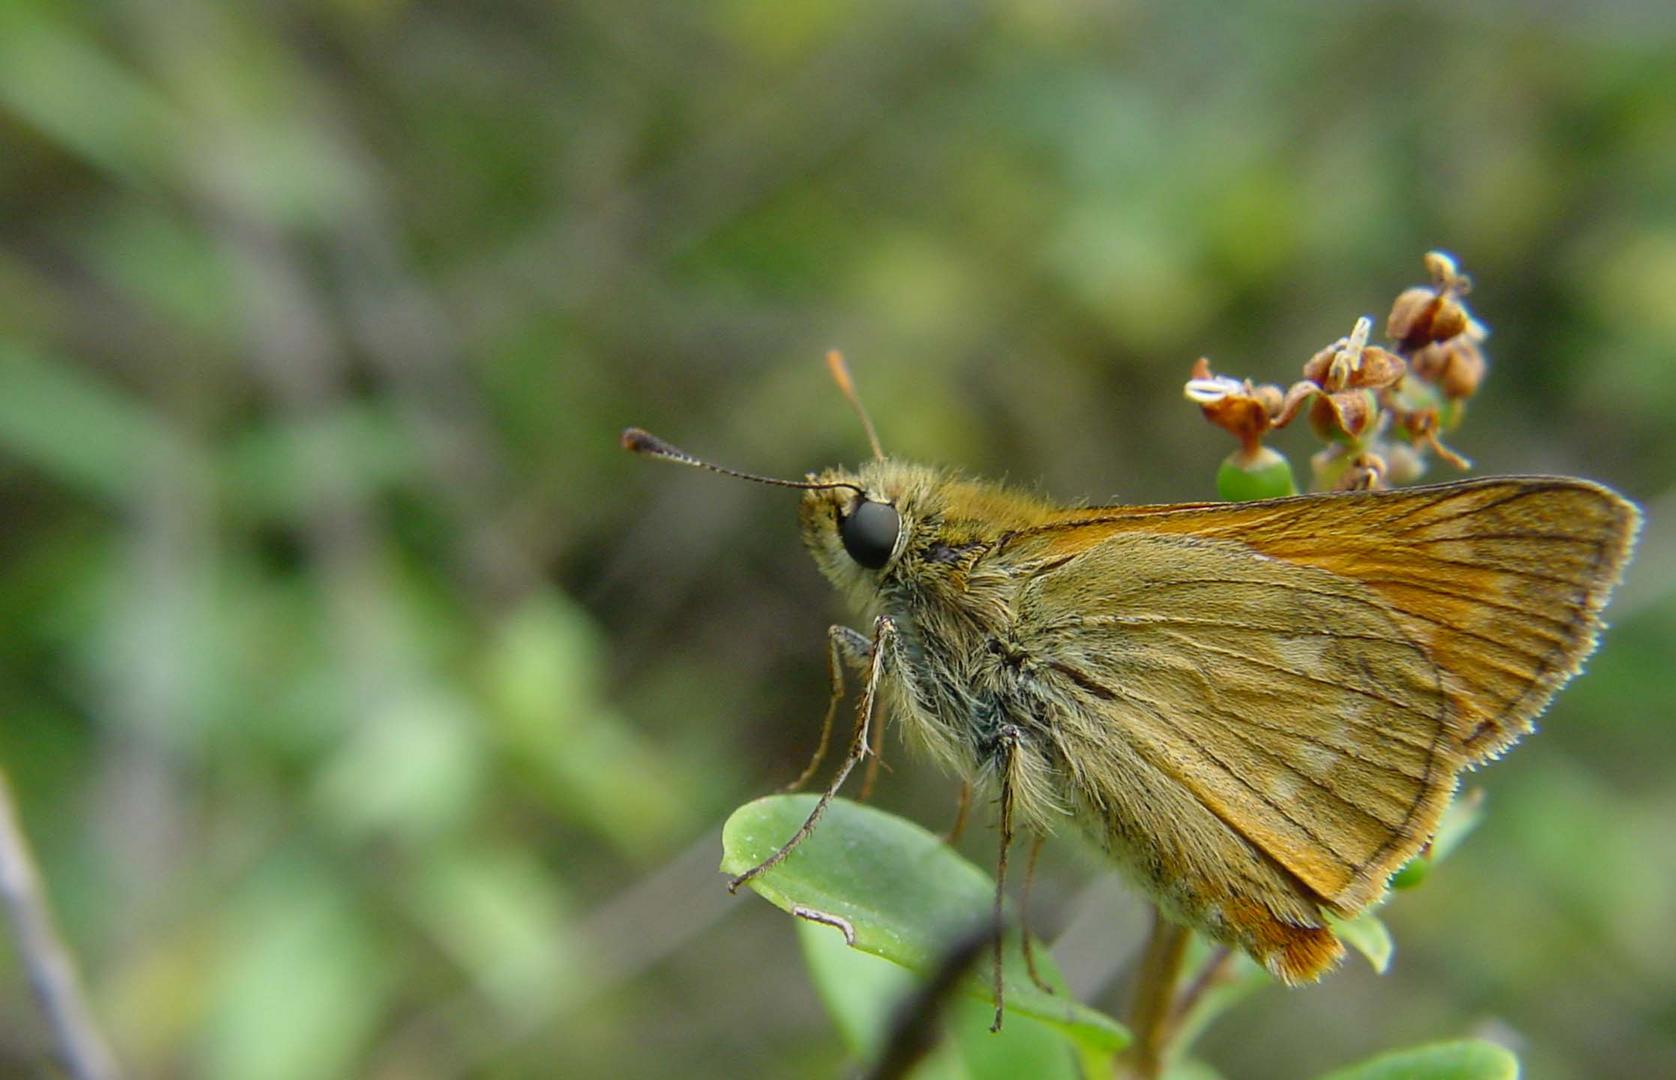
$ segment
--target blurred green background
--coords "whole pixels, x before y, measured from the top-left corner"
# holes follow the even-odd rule
[[[615,439],[632,422],[725,463],[782,474],[865,457],[863,436],[818,361],[842,346],[889,450],[1096,501],[1205,499],[1228,442],[1180,398],[1191,361],[1280,383],[1363,312],[1380,319],[1429,246],[1451,249],[1475,278],[1493,369],[1455,443],[1483,472],[1566,471],[1613,483],[1648,506],[1649,523],[1603,650],[1527,743],[1487,774],[1489,821],[1431,881],[1389,907],[1399,954],[1386,978],[1352,962],[1322,987],[1261,995],[1212,1031],[1203,1050],[1229,1077],[1297,1077],[1391,1045],[1477,1032],[1518,1047],[1533,1077],[1653,1077],[1676,1063],[1676,734],[1670,689],[1676,610],[1676,16],[1662,3],[1103,4],[1074,0],[884,3],[482,3],[6,0],[0,12],[0,753],[99,1012],[137,1077],[830,1076],[846,1058],[805,977],[789,920],[754,897],[728,898],[714,869],[726,812],[794,775],[813,744],[825,695],[824,628],[847,617],[797,546],[792,495],[632,459]],[[1145,914],[1073,843],[1045,857],[1038,898],[1068,973],[1092,1001],[1116,1009]],[[9,942],[0,945],[0,1075],[35,1075],[48,1045]],[[953,812],[955,784],[895,749],[877,802],[940,829]],[[987,866],[993,835],[977,827],[965,847]]]

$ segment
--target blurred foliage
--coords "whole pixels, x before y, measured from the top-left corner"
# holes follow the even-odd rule
[[[1492,369],[1458,447],[1484,472],[1569,471],[1611,482],[1647,502],[1650,522],[1604,649],[1527,744],[1485,775],[1486,821],[1448,866],[1383,910],[1403,948],[1384,978],[1353,964],[1318,989],[1260,995],[1208,1033],[1201,1050],[1233,1076],[1307,1076],[1403,1042],[1474,1033],[1517,1045],[1533,1076],[1658,1076],[1674,1059],[1676,843],[1669,672],[1676,640],[1676,349],[1676,24],[1666,4],[1099,4],[1086,2],[413,4],[392,0],[250,4],[0,4],[0,752],[101,1014],[135,1076],[830,1075],[851,1053],[824,1016],[783,915],[722,890],[717,829],[728,809],[796,774],[819,728],[826,624],[845,617],[799,552],[787,496],[634,460],[616,450],[616,431],[635,422],[724,462],[787,474],[865,455],[865,442],[818,366],[824,348],[844,347],[889,450],[1097,500],[1207,498],[1225,443],[1179,397],[1193,358],[1273,381],[1414,279],[1419,253],[1444,246],[1474,274]],[[1114,1005],[1140,929],[1080,849],[1050,846],[1037,893],[1077,996]],[[0,1074],[31,1074],[46,1043],[9,945],[0,948]],[[896,751],[879,802],[936,828],[952,814],[954,784]]]
[[[1516,1080],[1519,1075],[1518,1063],[1505,1048],[1483,1041],[1463,1040],[1381,1055],[1362,1064],[1333,1072],[1321,1080]]]

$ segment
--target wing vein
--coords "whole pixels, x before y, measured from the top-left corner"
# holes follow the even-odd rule
[[[1563,629],[1572,625],[1572,621],[1555,617],[1484,597],[1465,594],[1442,588],[1409,577],[1376,577],[1358,576],[1357,581],[1374,587],[1383,586],[1409,588],[1480,607],[1488,607],[1518,615],[1524,618],[1535,619]]]
[[[1570,485],[1545,484],[1519,486],[1508,494],[1489,502],[1474,504],[1458,512],[1428,519],[1420,525],[1401,530],[1410,533],[1418,528],[1431,527],[1448,523],[1470,515],[1477,515],[1489,510],[1507,505],[1524,498],[1557,490],[1571,490]],[[1415,508],[1385,521],[1388,525],[1406,521],[1422,511],[1458,502],[1483,489],[1475,487],[1468,487],[1441,500],[1421,499]]]
[[[1261,659],[1251,655],[1202,641],[1198,647],[1206,651],[1244,661],[1258,667],[1338,690],[1347,691],[1408,711],[1417,711],[1413,705],[1384,695],[1353,683],[1339,682]]]
[[[1337,862],[1353,874],[1360,870],[1360,866],[1340,851],[1306,822],[1296,817],[1241,775],[1222,758],[1186,729],[1177,726],[1169,729],[1178,733],[1198,752],[1280,817],[1309,838]],[[1118,694],[1130,702],[1144,707],[1161,725],[1168,726],[1157,702],[1122,688]],[[1260,849],[1267,851],[1268,847],[1256,841],[1229,821],[1230,826]],[[1196,787],[1178,775],[1175,779],[1192,790]]]
[[[1426,555],[1424,560],[1442,565],[1466,568],[1471,570],[1504,573],[1532,580],[1574,587],[1579,587],[1584,583],[1571,577],[1543,573],[1511,566],[1496,565],[1432,555]],[[1469,542],[1469,538],[1448,538],[1449,542],[1463,543]]]

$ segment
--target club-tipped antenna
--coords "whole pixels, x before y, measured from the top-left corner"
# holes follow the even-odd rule
[[[631,427],[621,432],[620,441],[623,448],[635,453],[670,461],[760,483],[806,490],[814,490],[846,487],[865,495],[865,490],[856,484],[844,482],[792,481],[732,469],[707,462],[640,428]]]
[[[858,417],[862,424],[876,460],[883,461],[885,456],[873,424],[861,402],[841,352],[837,350],[830,350],[826,355],[826,362],[832,377]]]

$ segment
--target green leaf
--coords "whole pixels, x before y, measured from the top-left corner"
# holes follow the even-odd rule
[[[917,982],[912,972],[844,944],[843,936],[829,928],[799,919],[796,928],[811,978],[848,1049],[858,1057],[871,1058],[886,1039],[891,1005],[912,992]]]
[[[161,466],[200,468],[202,464],[161,418],[136,396],[122,391],[58,356],[41,356],[0,341],[0,452],[22,458],[53,480],[84,493],[124,504],[135,498],[141,482]]]
[[[0,5],[0,109],[17,115],[61,146],[127,181],[147,182],[165,169],[169,152],[178,145],[182,131],[176,115],[160,92],[58,12],[60,5]]]
[[[1405,890],[1412,889],[1423,883],[1430,874],[1431,861],[1424,852],[1409,860],[1392,878],[1389,887],[1393,890]]]
[[[691,802],[682,770],[605,700],[599,682],[601,645],[591,616],[561,593],[539,593],[508,613],[490,640],[483,659],[482,680],[489,706],[486,717],[499,749],[539,797],[549,802],[562,819],[587,827],[633,857],[650,857],[676,833],[684,806]]]
[[[378,921],[361,910],[330,866],[307,854],[282,851],[270,855],[261,873],[229,900],[216,932],[224,937],[214,955],[219,969],[204,998],[212,1004],[198,1039],[196,1074],[257,1080],[298,1080],[355,1074],[358,1058],[403,989],[402,961],[384,943]]]
[[[1164,1080],[1222,1080],[1222,1075],[1206,1063],[1194,1059],[1168,1065]]]
[[[990,877],[920,826],[889,814],[844,800],[834,800],[819,827],[784,863],[749,883],[754,890],[783,910],[805,909],[837,918],[853,929],[854,947],[925,976],[933,972],[949,942],[991,918],[995,882]],[[1087,1051],[1108,1055],[1128,1044],[1128,1032],[1114,1020],[1069,998],[1045,948],[1036,949],[1039,971],[1060,993],[1050,994],[1035,986],[1027,975],[1018,935],[1012,932],[1004,949],[1004,985],[1008,1015],[1033,1017],[1063,1032]],[[764,797],[736,810],[723,828],[723,872],[741,874],[770,856],[801,824],[817,802],[814,795]],[[962,987],[969,996],[991,1000],[987,959]]]
[[[1413,888],[1425,880],[1434,865],[1450,855],[1453,851],[1482,821],[1485,814],[1483,789],[1479,788],[1457,796],[1445,810],[1433,840],[1424,852],[1406,863],[1391,880],[1391,888],[1399,890]]]
[[[1008,1078],[1025,1076],[1056,1080],[1076,1080],[1080,1075],[1068,1043],[1058,1031],[1025,1015],[1010,1016],[999,1034],[988,1031],[993,1015],[991,1005],[963,995],[949,1004],[941,1024],[947,1034],[913,1071],[914,1080]],[[812,979],[850,1050],[864,1060],[875,1061],[889,1035],[895,1014],[917,990],[920,981],[907,969],[845,945],[843,937],[829,928],[800,919],[797,929]],[[1110,1071],[1105,1065],[1096,1074]]]
[[[1367,911],[1351,919],[1340,921],[1328,915],[1332,930],[1347,944],[1363,955],[1376,972],[1383,974],[1387,971],[1394,949],[1392,936],[1382,920],[1373,911]]]
[[[525,1023],[557,1005],[562,1009],[582,986],[574,973],[587,967],[566,914],[558,883],[546,873],[539,859],[521,847],[473,838],[472,842],[447,848],[436,844],[403,890],[404,906],[429,933],[431,940],[452,958],[506,1017]]]
[[[1434,863],[1442,860],[1450,855],[1468,835],[1476,829],[1485,816],[1485,795],[1483,789],[1477,788],[1465,793],[1453,800],[1444,813],[1430,848],[1429,858]]]
[[[1323,1076],[1320,1080],[1515,1080],[1519,1075],[1519,1065],[1515,1056],[1503,1047],[1481,1040],[1460,1040],[1389,1052]]]

